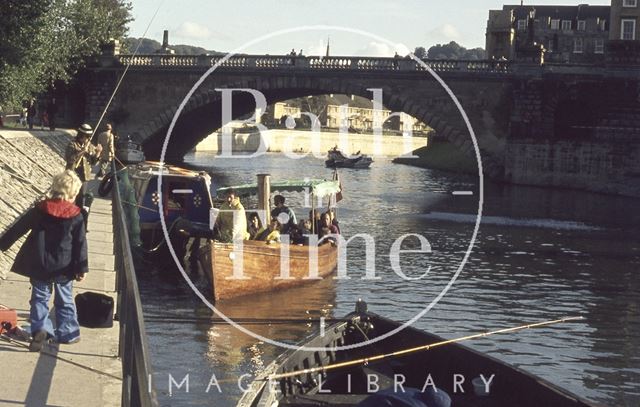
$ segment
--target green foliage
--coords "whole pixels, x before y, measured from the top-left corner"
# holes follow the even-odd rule
[[[449,59],[472,60],[480,60],[486,58],[486,53],[484,49],[480,48],[468,49],[460,45],[454,41],[447,44],[438,44],[429,48],[426,56],[430,59]]]
[[[131,19],[130,13],[131,7],[128,0],[4,0],[0,17],[0,104],[9,109],[14,109],[20,105],[21,101],[44,91],[56,81],[68,81],[86,62],[88,58],[99,53],[101,45],[111,38],[122,39],[127,32],[127,25]]]
[[[418,58],[423,59],[427,57],[427,52],[425,48],[421,46],[420,47],[416,47],[413,53]]]

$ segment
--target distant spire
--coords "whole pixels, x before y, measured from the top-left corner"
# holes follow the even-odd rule
[[[521,8],[523,6],[524,0],[521,0]]]
[[[328,37],[326,49],[326,55],[324,56],[329,57],[330,55],[330,37]]]

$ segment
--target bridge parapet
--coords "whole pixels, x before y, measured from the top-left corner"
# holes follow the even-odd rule
[[[425,66],[410,58],[385,58],[340,56],[332,57],[322,57],[251,55],[234,55],[227,59],[222,55],[126,55],[122,54],[113,56],[116,60],[116,67],[129,65],[134,68],[192,68],[207,69],[218,64],[219,69],[276,70],[288,70],[333,71],[337,70],[352,71],[362,71],[423,72],[427,70]],[[512,64],[507,61],[485,60],[423,60],[424,63],[436,72],[447,72],[501,74],[507,75],[512,73]],[[115,66],[105,62],[104,66]]]

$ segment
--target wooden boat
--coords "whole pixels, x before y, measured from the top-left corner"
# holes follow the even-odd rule
[[[148,250],[158,246],[164,239],[160,218],[162,214],[170,234],[178,225],[179,220],[185,220],[190,233],[196,230],[209,231],[209,214],[212,207],[212,200],[210,192],[211,178],[207,173],[193,171],[170,165],[162,165],[158,162],[145,161],[128,167],[129,179],[135,193],[135,198],[139,220],[140,237],[144,248]],[[159,194],[158,185],[158,178],[162,173],[162,189]],[[159,210],[160,198],[162,199],[163,213]]]
[[[326,159],[325,164],[326,166],[332,168],[369,168],[373,161],[369,156],[362,154],[356,154],[356,156],[351,158],[345,156],[341,151],[335,147],[328,151],[327,161]]]
[[[217,301],[260,292],[278,290],[303,284],[329,275],[336,269],[338,257],[338,249],[334,243],[326,241],[319,245],[297,245],[285,243],[268,243],[264,241],[243,240],[241,249],[235,250],[233,243],[224,243],[213,240],[209,243],[208,257],[203,261],[211,265],[211,279],[214,299]],[[228,190],[233,189],[237,197],[247,197],[258,194],[258,210],[264,210],[267,216],[266,224],[269,222],[269,199],[271,191],[307,193],[311,194],[311,202],[315,201],[314,197],[323,197],[340,192],[339,181],[313,180],[271,182],[269,175],[258,175],[259,184],[249,184],[218,189],[218,195],[223,194]],[[234,274],[234,267],[241,259],[242,263],[238,267],[242,275],[239,279],[238,273]]]
[[[419,397],[428,393],[433,386],[447,393],[453,407],[514,407],[538,407],[543,406],[566,407],[583,407],[596,405],[529,373],[458,343],[454,343],[402,356],[348,367],[309,373],[294,374],[298,371],[392,352],[442,341],[441,337],[409,327],[396,334],[377,343],[347,350],[335,349],[378,337],[398,327],[400,323],[366,311],[366,304],[358,302],[354,313],[347,315],[345,320],[324,328],[323,335],[317,333],[307,338],[301,345],[324,349],[320,351],[290,350],[283,353],[259,375],[238,403],[237,407],[278,406],[354,406],[373,395],[368,392],[368,375],[376,379],[380,389],[395,396],[406,397],[396,384],[402,381],[402,390],[416,389]],[[427,403],[399,404],[369,400],[367,406],[380,405],[423,406]],[[294,376],[272,379],[270,384],[269,378],[274,375],[290,373]],[[460,383],[454,392],[454,379]],[[484,382],[490,382],[488,393]],[[486,381],[479,381],[482,374]]]

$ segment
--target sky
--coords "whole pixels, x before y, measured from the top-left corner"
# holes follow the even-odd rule
[[[488,9],[501,9],[503,4],[518,4],[519,0],[506,3],[493,0],[447,0],[441,1],[423,0],[203,0],[132,0],[134,22],[130,24],[130,36],[141,37],[148,28],[146,38],[162,41],[163,30],[169,29],[169,44],[186,44],[200,46],[214,51],[277,55],[288,54],[293,49],[306,55],[324,55],[329,40],[331,55],[372,56],[393,56],[395,52],[404,55],[418,46],[429,47],[436,44],[454,41],[468,48],[484,47]],[[534,2],[524,1],[524,5],[583,5],[587,0],[538,0]],[[302,29],[284,34],[273,34],[283,30],[311,26],[339,26],[341,30],[328,28]],[[609,5],[611,0],[592,0],[591,5]],[[343,29],[364,31],[373,35],[350,32]]]

